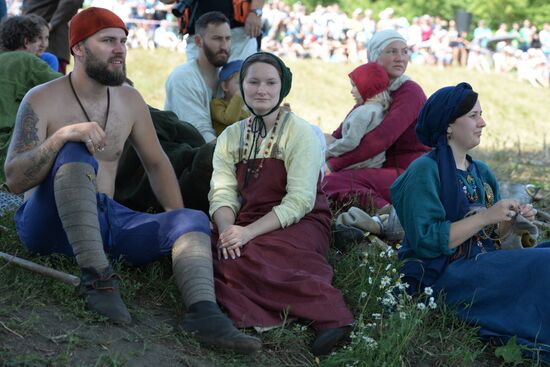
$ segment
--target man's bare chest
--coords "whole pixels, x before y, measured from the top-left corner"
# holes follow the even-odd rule
[[[90,120],[97,123],[105,132],[106,137],[104,149],[100,151],[94,152],[94,156],[99,160],[106,161],[118,161],[121,155],[125,143],[129,137],[132,126],[132,122],[128,118],[124,119],[124,116],[118,110],[111,110],[107,120],[105,120],[105,115],[94,113],[89,114]],[[90,122],[77,110],[60,115],[58,119],[49,121],[48,126],[47,136],[51,135],[58,130],[67,126]]]

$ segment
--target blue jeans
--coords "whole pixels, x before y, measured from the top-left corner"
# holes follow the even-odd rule
[[[142,265],[170,255],[173,244],[181,236],[190,232],[201,232],[210,235],[209,219],[203,212],[191,209],[181,209],[155,214],[142,213],[131,210],[119,204],[103,193],[96,193],[100,229],[105,251],[115,258],[122,257],[134,265]],[[60,253],[70,256],[74,256],[72,248],[68,241],[57,211],[53,188],[54,177],[57,171],[63,164],[78,162],[90,164],[97,174],[98,164],[94,157],[90,154],[83,143],[67,143],[59,153],[47,177],[32,195],[16,212],[16,223],[17,231],[22,242],[31,252],[43,255],[54,253]]]

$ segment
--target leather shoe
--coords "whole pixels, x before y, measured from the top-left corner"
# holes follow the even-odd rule
[[[316,338],[312,346],[312,353],[316,356],[326,355],[329,354],[336,344],[347,339],[349,337],[351,330],[351,326],[343,326],[343,327],[327,329],[319,330],[316,334]]]
[[[116,279],[116,275],[113,272],[110,266],[101,271],[91,268],[81,268],[81,292],[85,294],[87,307],[91,310],[99,314],[108,318],[115,323],[126,324],[131,322],[131,317],[121,297]]]
[[[228,317],[221,311],[216,303],[207,301],[202,301],[190,306],[188,311],[185,315],[183,321],[180,325],[180,329],[185,333],[191,334],[200,342],[212,346],[234,351],[245,354],[250,354],[260,350],[262,345],[261,340],[257,338],[243,333],[236,328]]]

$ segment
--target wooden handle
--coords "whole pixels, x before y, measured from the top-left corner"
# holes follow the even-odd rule
[[[9,263],[17,265],[23,268],[43,275],[48,276],[61,281],[67,284],[75,286],[75,287],[80,285],[80,278],[73,275],[56,270],[21,258],[2,252],[0,252],[0,258],[5,259]]]

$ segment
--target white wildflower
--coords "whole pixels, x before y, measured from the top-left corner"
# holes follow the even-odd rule
[[[386,256],[386,252],[382,251],[381,251],[379,255],[382,259],[383,258]]]
[[[385,306],[390,307],[395,305],[396,303],[395,297],[391,294],[387,293],[384,298],[383,298],[381,303]]]
[[[367,295],[367,293],[365,292],[361,292],[360,297],[361,298],[365,298]]]
[[[424,292],[427,296],[431,296],[433,293],[433,289],[430,287],[426,287],[424,288]]]
[[[402,311],[399,313],[400,319],[404,320],[408,317],[407,316],[406,312]]]
[[[368,281],[369,284],[372,285],[373,281],[372,277],[369,276]]]
[[[380,320],[382,316],[380,313],[372,313],[372,317],[377,320]]]
[[[422,311],[426,309],[426,305],[423,303],[417,303],[417,309],[418,309]]]
[[[386,287],[391,283],[391,278],[387,277],[389,276],[386,276],[382,277],[380,284],[381,282],[381,288]]]
[[[377,346],[377,341],[372,338],[368,336],[363,336],[363,339],[369,349],[370,348],[375,349]]]
[[[430,297],[429,300],[428,308],[433,309],[437,308],[437,305],[434,299],[434,297]]]
[[[389,248],[386,253],[388,257],[392,257],[394,253],[394,250],[391,248]]]
[[[387,271],[391,268],[392,264],[390,263],[391,264],[387,264],[386,268],[385,266],[385,271]]]

